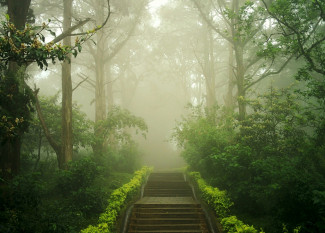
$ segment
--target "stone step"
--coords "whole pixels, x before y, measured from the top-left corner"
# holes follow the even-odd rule
[[[189,233],[209,233],[205,218],[205,215],[199,203],[193,199],[192,194],[193,196],[192,190],[188,183],[185,181],[182,173],[152,173],[149,177],[146,185],[144,189],[144,197],[134,204],[129,222],[128,233],[153,233],[157,232],[164,233],[180,233],[184,232]]]
[[[149,197],[147,196],[154,197],[189,197],[193,195],[189,193],[187,194],[161,194],[157,193],[159,194],[144,194],[144,197]]]
[[[177,224],[199,224],[201,223],[201,219],[199,218],[134,218],[132,219],[131,220],[131,224],[149,225],[153,224],[157,225],[158,223],[159,225],[166,224],[170,225]]]
[[[199,208],[195,209],[181,208],[183,209],[174,208],[176,209],[166,208],[139,208],[132,210],[135,212],[133,213],[141,214],[139,213],[154,214],[182,214],[191,213],[189,214],[196,213],[201,213],[202,211],[203,210]]]
[[[150,225],[144,224],[146,225],[136,224],[132,224],[131,222],[130,227],[130,229],[133,230],[138,230],[136,231],[143,230],[151,231],[156,230],[200,230],[205,229],[199,224],[159,224],[154,224]]]
[[[148,181],[146,185],[146,187],[162,187],[166,186],[175,187],[181,186],[182,187],[191,187],[188,184],[183,181],[162,181],[160,182]]]
[[[144,218],[199,218],[204,216],[203,212],[202,211],[192,212],[162,212],[158,213],[150,212],[137,212],[137,210],[135,210],[134,215],[131,217]]]
[[[127,232],[132,233],[153,233],[157,232],[162,233],[208,233],[208,231],[202,230],[140,230],[142,231],[137,230],[133,231],[131,230]]]
[[[171,204],[155,203],[135,203],[134,206],[136,208],[154,208],[171,209],[182,209],[197,208],[201,208],[201,205],[198,203],[187,203],[179,204],[175,203]]]
[[[187,194],[192,194],[192,190],[190,189],[147,189],[144,191],[144,195],[155,194],[184,194],[189,195]]]

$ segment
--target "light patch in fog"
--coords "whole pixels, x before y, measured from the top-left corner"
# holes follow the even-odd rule
[[[160,26],[161,20],[157,13],[158,9],[162,6],[166,4],[169,1],[167,0],[153,0],[155,1],[151,1],[149,5],[149,12],[150,12],[152,17],[152,21],[151,25],[156,28]]]

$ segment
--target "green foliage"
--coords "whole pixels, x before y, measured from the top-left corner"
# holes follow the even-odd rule
[[[200,193],[201,198],[206,202],[211,209],[213,209],[218,219],[220,219],[224,231],[228,233],[242,232],[243,233],[255,233],[259,232],[252,226],[249,226],[243,223],[242,221],[238,220],[236,216],[229,216],[230,211],[230,207],[234,204],[230,199],[225,191],[220,191],[218,188],[207,185],[205,181],[201,177],[200,172],[190,172],[188,174],[193,181],[194,181],[197,186]]]
[[[11,233],[28,232],[34,233],[47,232],[59,233],[68,232],[78,232],[87,225],[96,223],[99,214],[103,212],[107,206],[107,199],[112,191],[126,182],[130,179],[132,174],[108,173],[106,167],[98,166],[91,157],[84,157],[69,163],[69,170],[53,170],[53,165],[47,161],[42,161],[37,172],[21,174],[6,183],[1,183],[0,208],[0,232],[13,232]]]
[[[136,143],[129,143],[129,144],[125,144],[120,147],[116,153],[114,153],[114,160],[112,157],[111,163],[114,168],[115,169],[122,172],[126,172],[131,173],[140,168],[140,160],[139,162],[140,154],[139,149]]]
[[[238,220],[236,216],[231,216],[229,217],[223,218],[221,221],[222,227],[223,225],[223,230],[227,233],[258,233],[258,231],[252,226],[247,225],[242,222],[243,221]]]
[[[61,44],[45,43],[45,36],[41,33],[45,30],[53,34],[53,32],[49,29],[47,24],[43,23],[43,26],[32,26],[27,24],[24,30],[18,30],[15,25],[9,22],[9,17],[7,17],[7,21],[1,22],[0,50],[1,70],[4,70],[9,61],[13,61],[18,63],[18,65],[26,65],[31,62],[36,62],[38,66],[42,69],[47,68],[48,64],[47,60],[51,59],[54,64],[56,60],[63,61],[68,57],[67,55],[72,53],[75,57],[80,52],[81,44],[87,40],[90,35],[81,38],[76,40],[74,47],[66,46],[62,46]]]
[[[257,96],[255,100],[248,101],[248,105],[252,108],[252,112],[241,125],[240,130],[240,140],[243,144],[248,146],[253,149],[257,156],[269,156],[295,154],[299,154],[304,149],[303,147],[307,144],[308,146],[308,138],[304,129],[311,125],[314,115],[310,113],[305,112],[302,107],[302,103],[298,101],[298,96],[287,89],[278,90],[272,86],[268,92]]]
[[[65,170],[59,170],[58,173],[57,181],[57,185],[60,191],[63,195],[67,195],[72,192],[76,191],[80,189],[88,186],[92,184],[95,178],[99,173],[99,169],[96,164],[90,157],[86,157],[75,162],[68,163],[68,168]]]
[[[321,74],[325,75],[324,64],[325,60],[324,45],[324,27],[325,15],[324,17],[325,6],[324,1],[315,0],[311,1],[299,0],[277,0],[272,2],[268,8],[268,11],[272,18],[276,20],[277,25],[278,36],[274,38],[276,42],[281,44],[281,49],[286,53],[290,53],[297,54],[297,56],[303,56],[307,62],[307,66],[310,71],[313,70]]]
[[[197,185],[200,192],[200,195],[203,200],[213,209],[218,218],[222,219],[223,218],[229,215],[229,209],[233,204],[227,195],[226,191],[222,191],[217,188],[212,187],[206,184],[206,183],[201,177],[200,173],[198,172],[190,172],[189,175],[195,182]]]
[[[239,124],[219,124],[225,120],[222,111],[218,111],[214,121],[202,111],[193,113],[183,120],[176,129],[174,137],[184,149],[183,156],[192,169],[200,172],[209,183],[227,192],[235,204],[233,208],[238,216],[251,224],[262,227],[268,232],[278,232],[282,230],[282,223],[286,224],[289,230],[301,225],[301,231],[315,232],[323,231],[324,207],[320,197],[325,183],[324,164],[324,147],[317,144],[319,117],[314,114],[318,113],[304,107],[307,103],[300,101],[301,96],[287,89],[279,90],[271,87],[269,92],[258,96],[257,100],[245,100],[250,109],[247,118]],[[231,114],[227,115],[231,120]]]
[[[58,94],[51,97],[39,97],[40,104],[44,118],[48,128],[52,135],[55,140],[60,143],[61,141],[61,122],[62,120],[61,105],[58,101]],[[88,120],[85,113],[81,112],[80,108],[77,104],[73,104],[72,109],[73,117],[72,121],[73,133],[73,145],[75,150],[81,147],[85,147],[91,145],[94,139],[92,137],[93,134],[91,130],[92,126],[92,121]],[[37,116],[36,116],[37,126],[39,121]]]
[[[30,126],[28,132],[23,136],[22,155],[31,157],[35,159],[37,155],[39,149],[42,155],[45,151],[53,153],[52,149],[47,140],[44,133],[37,115],[38,114],[34,113],[30,122]],[[73,103],[73,117],[72,121],[73,133],[73,146],[75,153],[82,149],[89,148],[94,140],[93,133],[91,129],[93,124],[89,119],[88,121],[86,114],[80,111],[80,107]],[[56,142],[60,144],[62,139],[61,134],[62,132],[61,127],[62,115],[61,107],[58,101],[58,95],[48,97],[44,97],[40,96],[39,100],[43,115],[44,119],[49,130],[51,135]]]
[[[222,153],[224,149],[234,138],[234,129],[235,121],[232,115],[225,110],[217,108],[210,111],[207,109],[202,109],[203,106],[191,107],[191,114],[181,122],[178,125],[175,129],[172,137],[176,141],[178,145],[184,147],[185,149],[182,155],[190,166],[203,172],[207,173],[212,172],[207,168],[211,162],[211,156],[218,153]]]
[[[128,129],[135,129],[135,133],[138,134],[140,131],[144,137],[148,129],[146,124],[142,118],[134,116],[126,109],[122,109],[118,106],[114,106],[109,112],[105,120],[100,121],[96,123],[95,128],[100,129],[102,133],[101,136],[102,138],[98,140],[110,140],[110,137],[113,138],[114,142],[117,143],[119,142],[123,144],[132,142],[130,132],[128,132]],[[108,142],[111,143],[113,142]]]
[[[246,42],[250,40],[256,33],[260,26],[265,20],[265,10],[259,6],[259,4],[253,1],[245,1],[243,5],[238,9],[237,13],[235,9],[225,8],[223,12],[229,21],[235,21],[235,33],[232,38],[237,42]]]
[[[12,73],[4,73],[0,74],[0,118],[0,142],[3,143],[17,136],[18,136],[27,131],[29,125],[29,121],[31,117],[31,111],[33,111],[32,103],[33,99],[32,91],[24,82],[27,76],[23,73],[24,68],[21,68],[16,74]],[[19,108],[16,106],[20,106]]]
[[[144,183],[147,177],[152,169],[144,167],[140,170],[135,172],[134,176],[129,183],[126,184],[112,192],[112,193],[108,201],[108,205],[105,212],[101,214],[99,218],[99,222],[97,226],[90,226],[80,232],[84,233],[88,233],[87,232],[91,233],[102,232],[100,233],[108,232],[106,233],[112,232],[116,232],[116,222],[121,210],[139,193],[141,187]]]

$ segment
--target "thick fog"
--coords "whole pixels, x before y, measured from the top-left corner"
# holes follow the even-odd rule
[[[211,98],[220,106],[226,104],[230,92],[233,97],[237,95],[236,87],[229,81],[233,68],[229,61],[230,57],[228,41],[211,29],[191,2],[154,0],[149,2],[143,1],[127,1],[123,4],[118,1],[111,1],[111,14],[105,26],[83,44],[82,52],[71,61],[72,71],[73,95],[73,102],[79,105],[90,120],[96,120],[96,102],[99,98],[103,98],[106,113],[114,105],[130,110],[132,114],[143,118],[148,126],[148,132],[145,138],[135,135],[135,140],[139,145],[142,163],[159,168],[173,168],[185,166],[175,142],[171,141],[171,135],[178,121],[187,114],[186,105],[211,105]],[[50,96],[57,94],[61,95],[61,64],[50,65],[46,71],[40,71],[35,63],[27,69],[31,77],[29,82],[32,87],[35,83],[40,90],[40,94]],[[100,25],[105,18],[108,11],[105,1],[85,1],[73,3],[73,17],[83,19],[89,17],[93,20],[81,31],[89,30],[95,25]],[[32,6],[35,13],[42,12],[44,7],[48,9],[47,14],[43,13],[36,20],[40,22],[47,18],[53,18],[51,25],[58,34],[62,28],[57,26],[63,17],[56,13],[63,7],[59,5],[50,7],[40,3],[36,3]],[[282,86],[290,85],[290,77],[282,82],[278,75],[274,75],[256,84],[253,89],[258,92],[274,84]],[[99,95],[94,93],[99,86],[102,90]],[[248,59],[249,51],[243,55]],[[265,68],[253,72],[264,72]],[[220,28],[224,27],[220,18]],[[95,83],[102,79],[100,85]],[[100,75],[98,70],[103,70]]]

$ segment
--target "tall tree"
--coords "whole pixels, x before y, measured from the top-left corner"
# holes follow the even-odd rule
[[[29,19],[29,22],[33,22],[32,11],[29,9],[31,1],[15,1],[7,0],[0,3],[7,5],[10,21],[15,26],[9,25],[12,31],[7,35],[16,36],[11,40],[16,44],[8,43],[13,49],[8,53],[4,53],[1,55],[13,54],[16,50],[21,53],[14,54],[14,57],[5,58],[9,61],[7,76],[11,76],[4,80],[10,80],[15,83],[11,84],[15,91],[11,93],[15,97],[14,106],[10,107],[16,109],[11,111],[20,111],[19,115],[16,119],[24,120],[24,128],[23,126],[19,132],[17,129],[15,134],[1,146],[1,160],[6,160],[5,164],[10,167],[11,172],[15,174],[19,172],[20,157],[21,137],[28,128],[28,120],[32,107],[33,97],[31,89],[25,84],[25,67],[35,61],[40,68],[47,67],[47,59],[52,59],[52,61],[65,59],[68,54],[72,53],[76,56],[81,47],[81,41],[86,41],[88,36],[77,41],[78,50],[69,46],[63,47],[59,45],[53,47],[53,45],[71,34],[77,29],[85,24],[90,19],[81,20],[75,25],[66,29],[63,33],[57,36],[49,43],[45,44],[45,37],[37,31],[38,26],[33,33],[30,33],[31,27],[27,28],[26,34],[13,35],[16,33],[16,29],[21,30],[25,28],[25,24]],[[34,44],[30,45],[28,39],[35,39]],[[22,35],[29,35],[21,39],[18,38]],[[58,160],[62,161],[63,156],[58,156]],[[93,32],[95,32],[101,28],[99,25]],[[41,30],[47,30],[45,24]],[[109,15],[108,15],[103,25],[107,22]],[[63,153],[60,149],[58,155]],[[24,117],[22,117],[22,112],[24,112]],[[33,36],[35,32],[37,36]],[[30,48],[34,48],[34,50],[30,50]],[[24,43],[21,41],[27,41],[28,41]],[[83,33],[84,35],[88,33]]]
[[[131,4],[116,4],[112,6],[118,10],[120,14],[115,14],[116,18],[112,18],[112,23],[96,34],[96,45],[89,43],[89,50],[94,60],[95,80],[88,80],[94,88],[95,96],[95,127],[94,131],[97,138],[93,146],[93,150],[96,155],[102,154],[104,150],[105,144],[103,136],[104,129],[101,128],[100,122],[106,119],[108,110],[108,105],[112,106],[113,92],[112,94],[113,87],[113,83],[110,76],[110,68],[113,60],[131,38],[141,18],[141,15],[145,7],[147,0],[142,0],[141,2],[133,5]],[[104,6],[96,1],[91,1],[95,7],[96,15],[96,21],[101,21],[104,16]],[[125,27],[121,27],[121,23],[127,23]]]
[[[58,162],[59,168],[63,168],[66,163],[72,159],[73,152],[72,123],[72,91],[71,68],[71,54],[66,59],[62,64],[62,152],[61,157],[58,158]],[[73,0],[63,0],[64,5],[63,20],[63,31],[67,31],[71,27],[72,21],[72,6]],[[64,46],[71,46],[71,38],[72,37],[68,36],[63,39]]]
[[[20,158],[21,138],[24,130],[20,130],[11,140],[8,140],[2,148],[1,155],[6,157],[7,162],[10,167],[12,173],[17,174],[20,169]],[[8,13],[10,22],[14,24],[17,29],[22,30],[25,28],[25,24],[27,20],[28,11],[30,6],[31,0],[14,1],[15,0],[8,0],[4,3],[6,3],[8,7]],[[17,73],[22,72],[25,68],[19,65],[15,61],[10,61],[8,67],[8,75],[12,79],[23,79],[24,76]],[[27,87],[24,85],[20,85],[18,84],[24,82],[24,80],[21,82],[17,81],[13,86],[15,91],[12,94],[16,96],[20,96],[19,95],[21,88],[25,89]],[[24,116],[28,119],[29,115],[28,112],[25,112]],[[23,106],[19,106],[26,111],[29,111]]]
[[[200,2],[197,0],[192,0],[199,11],[201,16],[213,30],[231,44],[233,48],[235,61],[234,70],[235,81],[237,88],[237,101],[240,121],[244,120],[246,115],[246,106],[245,97],[248,90],[257,83],[269,76],[280,73],[286,66],[292,58],[291,55],[280,57],[276,61],[274,57],[270,58],[267,62],[259,55],[254,47],[258,47],[256,41],[264,41],[263,32],[265,31],[264,26],[267,18],[260,7],[261,4],[259,0],[255,2],[239,0],[234,0],[230,2],[222,0],[210,0],[208,4]]]

